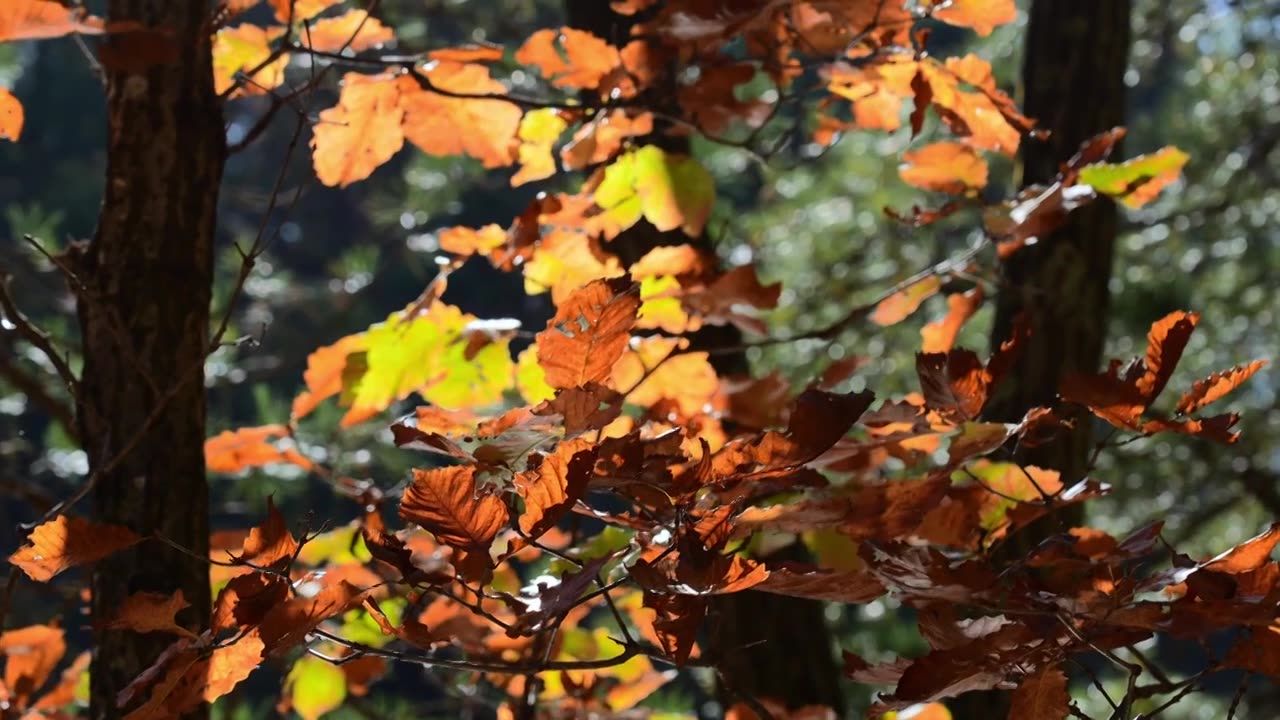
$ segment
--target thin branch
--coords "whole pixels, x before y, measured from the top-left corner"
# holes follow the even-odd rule
[[[11,278],[8,274],[0,274],[0,311],[3,311],[4,319],[14,326],[13,331],[45,355],[73,396],[78,397],[78,381],[66,360],[59,354],[50,337],[38,328],[24,315],[20,312],[8,289],[8,283]]]

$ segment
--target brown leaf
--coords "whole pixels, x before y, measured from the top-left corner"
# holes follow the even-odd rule
[[[1198,314],[1176,311],[1151,325],[1144,362],[1145,373],[1136,381],[1135,386],[1149,405],[1162,391],[1173,372],[1199,319]]]
[[[489,547],[497,533],[507,525],[509,517],[507,507],[499,497],[478,487],[475,476],[475,468],[470,466],[456,466],[425,470],[414,469],[414,479],[403,495],[399,514],[403,520],[417,524],[434,535],[438,541],[466,553],[488,556]]]
[[[871,574],[861,570],[846,571],[842,570],[831,570],[795,565],[785,565],[769,569],[769,575],[763,582],[754,586],[755,590],[790,596],[842,603],[865,603],[883,595],[886,591],[883,585]]]
[[[297,597],[272,608],[263,619],[258,629],[263,647],[262,656],[278,654],[286,652],[299,644],[324,621],[337,616],[361,604],[368,593],[345,581],[340,581],[323,588],[312,597]]]
[[[290,532],[285,518],[274,505],[272,497],[268,496],[267,503],[267,516],[262,524],[252,529],[244,542],[238,559],[257,567],[274,567],[279,569],[293,559],[298,549],[298,544]]]
[[[1276,523],[1263,533],[1222,553],[1203,565],[1203,569],[1231,574],[1238,574],[1256,570],[1269,560],[1274,549],[1280,542],[1280,523]]]
[[[1176,411],[1181,414],[1191,414],[1218,400],[1238,387],[1246,380],[1268,364],[1266,360],[1256,360],[1245,365],[1237,366],[1225,371],[1215,373],[1204,379],[1195,382],[1191,391],[1184,394],[1177,404]]]
[[[108,628],[126,629],[142,633],[157,631],[173,633],[195,639],[196,635],[189,629],[177,624],[175,617],[178,612],[190,606],[180,588],[170,595],[148,592],[137,592],[127,598],[107,625]]]
[[[203,703],[210,703],[228,693],[257,668],[263,660],[264,646],[257,630],[253,630],[229,644],[218,646],[206,657],[201,657],[198,647],[189,647],[169,659],[164,677],[158,681],[146,703],[125,716],[125,720],[162,720],[180,716]]]
[[[1057,666],[1045,665],[1036,672],[1023,678],[1011,696],[1009,715],[1010,720],[1062,720],[1068,716],[1070,709],[1070,698],[1067,687],[1067,677]]]
[[[522,614],[506,633],[511,636],[524,635],[534,635],[545,630],[558,620],[571,609],[579,605],[581,596],[596,580],[600,570],[615,556],[608,554],[585,563],[582,567],[560,578],[556,584],[541,590],[531,605],[532,611]]]
[[[9,556],[9,562],[23,570],[33,581],[44,582],[72,567],[96,561],[139,542],[143,539],[125,527],[96,524],[82,518],[60,515],[34,528],[27,540],[28,544]]]
[[[531,539],[536,539],[557,523],[583,495],[591,478],[597,451],[587,443],[580,441],[567,441],[560,444],[552,454],[544,457],[537,468],[515,474],[514,483],[517,491],[524,500],[525,508],[518,521],[521,531]]]
[[[514,148],[522,113],[519,107],[499,98],[506,93],[505,85],[490,76],[489,69],[481,64],[437,61],[418,70],[434,88],[445,92],[472,95],[493,95],[492,99],[451,97],[424,87],[412,77],[401,75],[399,103],[403,111],[403,136],[424,152],[436,156],[468,155],[477,159],[487,168],[503,167],[511,164],[515,158]]]
[[[247,627],[259,624],[268,612],[289,598],[289,583],[284,578],[257,572],[250,572],[232,578],[219,592],[214,605],[211,627],[215,633],[243,626]]]
[[[603,382],[609,377],[614,364],[626,348],[640,305],[638,294],[631,292],[631,281],[625,277],[611,280],[598,280],[575,292],[561,304],[546,330],[537,335],[538,358],[545,372],[547,383],[555,388],[583,386],[591,382]]]
[[[57,684],[41,696],[32,706],[34,710],[53,711],[61,709],[75,701],[77,691],[88,671],[92,655],[88,650],[79,654],[63,672]]]
[[[988,387],[993,379],[974,352],[956,348],[946,353],[917,353],[916,368],[927,407],[957,420],[972,420],[978,417],[987,400]]]

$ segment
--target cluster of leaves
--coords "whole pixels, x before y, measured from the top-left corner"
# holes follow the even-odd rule
[[[439,233],[439,247],[453,258],[418,300],[382,323],[314,351],[287,424],[241,429],[208,440],[209,469],[229,472],[281,461],[324,475],[365,510],[336,531],[296,533],[273,507],[262,524],[237,537],[218,536],[210,561],[218,593],[205,632],[192,633],[172,621],[182,596],[134,595],[110,622],[138,632],[172,632],[174,645],[119,698],[131,718],[169,717],[229,692],[268,659],[293,661],[281,703],[315,718],[376,682],[393,660],[483,679],[507,718],[524,707],[543,717],[625,714],[685,667],[716,667],[703,630],[710,596],[751,590],[842,603],[867,603],[888,593],[918,610],[928,654],[876,666],[846,654],[846,673],[858,682],[889,687],[874,712],[892,712],[981,689],[1015,688],[1013,718],[1060,719],[1072,712],[1064,664],[1080,655],[1103,652],[1132,673],[1128,701],[1194,689],[1207,673],[1233,668],[1280,676],[1280,637],[1271,625],[1280,593],[1276,528],[1209,561],[1196,561],[1163,547],[1157,525],[1121,538],[1065,525],[1025,557],[1000,553],[1028,525],[1109,490],[1103,482],[1014,463],[1011,451],[1068,431],[1059,407],[1080,404],[1130,438],[1171,431],[1232,443],[1235,416],[1193,417],[1262,367],[1251,363],[1195,383],[1168,418],[1152,412],[1197,321],[1192,313],[1175,313],[1153,324],[1144,358],[1063,382],[1058,406],[1034,408],[1017,424],[984,421],[983,409],[1028,339],[1021,329],[987,360],[951,345],[982,300],[981,290],[951,295],[947,316],[927,326],[916,363],[920,392],[878,401],[871,392],[838,392],[858,365],[839,362],[804,389],[774,377],[721,377],[711,354],[742,349],[694,345],[688,336],[707,325],[734,325],[754,343],[776,342],[755,315],[781,297],[750,265],[724,270],[702,240],[717,195],[709,172],[671,141],[693,133],[765,155],[777,148],[777,124],[799,122],[806,140],[825,145],[850,128],[924,133],[930,109],[948,138],[907,152],[901,178],[948,199],[899,218],[917,227],[966,209],[981,212],[986,241],[963,256],[924,271],[853,315],[884,326],[901,321],[994,246],[1001,257],[1048,238],[1070,211],[1104,194],[1138,206],[1174,179],[1186,158],[1173,148],[1116,165],[1105,162],[1121,130],[1090,140],[1050,184],[993,204],[980,197],[989,173],[982,153],[1013,154],[1034,125],[995,84],[989,64],[974,56],[941,60],[927,53],[929,19],[984,32],[1015,17],[1012,0],[932,2],[613,2],[635,25],[620,46],[573,27],[539,30],[518,48],[462,47],[409,56],[381,54],[395,33],[361,10],[346,11],[337,0],[272,0],[272,22],[229,25],[260,2],[225,2],[214,41],[215,83],[223,96],[297,97],[287,71],[294,60],[363,70],[344,74],[337,104],[321,112],[311,141],[316,175],[333,187],[361,181],[408,143],[431,155],[466,155],[492,168],[512,167],[515,186],[578,172],[577,191],[541,193],[508,227],[452,228]],[[343,427],[371,421],[414,395],[429,403],[390,424],[396,445],[426,456],[398,497],[387,498],[380,484],[336,477],[293,438],[320,402],[345,407]],[[474,257],[523,275],[530,293],[550,292],[557,314],[517,358],[508,345],[523,332],[514,321],[478,319],[440,300],[451,270]],[[38,526],[10,562],[39,582],[138,542],[165,542],[63,515]],[[1246,633],[1222,659],[1185,683],[1137,684],[1142,671],[1112,653],[1159,633],[1197,641],[1232,627]],[[61,656],[61,632],[40,626],[4,633],[7,693],[32,711],[67,703],[65,682],[35,701]],[[836,547],[813,563],[771,563],[759,549],[796,534]],[[667,238],[631,263],[610,244],[639,226],[652,226]],[[502,61],[538,77],[539,98],[517,95],[493,75]],[[29,20],[0,38],[57,35],[54,21]],[[766,699],[749,698],[734,714],[783,716]],[[386,507],[394,506],[403,528],[386,526]]]

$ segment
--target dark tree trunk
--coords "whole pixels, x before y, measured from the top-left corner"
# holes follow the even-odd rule
[[[1007,380],[997,390],[987,412],[992,420],[1017,421],[1032,407],[1053,405],[1062,377],[1073,372],[1095,372],[1099,366],[1109,318],[1109,284],[1118,220],[1116,206],[1105,198],[1076,213],[1046,241],[1023,249],[1003,264],[992,342],[997,346],[1011,335],[1016,317],[1025,313],[1031,335]],[[1051,181],[1062,164],[1089,138],[1124,123],[1126,100],[1124,81],[1130,43],[1130,0],[1091,2],[1037,0],[1032,4],[1026,42],[1021,92],[1024,113],[1037,119],[1039,128],[1052,132],[1047,141],[1028,140],[1020,157],[1020,185]],[[1079,413],[1073,431],[1061,433],[1054,441],[1021,451],[1018,462],[1059,471],[1065,484],[1080,480],[1086,472],[1094,441],[1091,416]],[[1023,555],[1056,528],[1080,523],[1079,505],[1041,523],[1030,526],[1011,538],[1001,555]],[[1006,697],[1001,693],[974,693],[953,703],[956,720],[973,720],[1004,717]]]
[[[713,597],[709,655],[716,658],[723,682],[719,690],[723,703],[734,703],[743,695],[777,701],[791,708],[822,704],[840,711],[844,705],[839,684],[841,675],[821,602],[751,591]],[[566,0],[568,25],[593,33],[620,48],[629,41],[632,26],[644,17],[617,15],[605,0]],[[689,243],[702,248],[710,248],[708,237],[690,238],[679,231],[664,233],[643,221],[611,241],[609,248],[625,265],[634,262],[655,246]],[[740,344],[742,335],[732,326],[707,326],[690,340],[705,347]],[[745,373],[748,369],[744,354],[713,354],[712,361],[720,375]],[[670,152],[689,153],[688,138],[662,135],[659,126],[655,135],[636,144],[655,144]],[[673,79],[668,88],[651,88],[647,101],[657,107],[677,101],[672,72],[658,74]],[[800,556],[806,554],[802,546],[794,546],[785,552]],[[668,107],[668,115],[679,116],[679,107]]]
[[[83,256],[82,275],[87,285],[79,306],[85,360],[78,411],[83,443],[98,479],[92,495],[95,520],[128,526],[143,535],[159,533],[202,557],[208,553],[208,496],[204,465],[205,411],[203,364],[207,354],[216,202],[225,153],[221,104],[213,90],[208,2],[201,0],[110,0],[109,20],[135,23],[170,34],[179,49],[177,60],[138,72],[107,71],[108,161],[105,194],[97,231]],[[91,670],[92,717],[116,718],[116,693],[152,663],[173,638],[162,633],[141,634],[100,627],[132,592],[182,592],[191,605],[178,620],[197,632],[209,616],[210,590],[207,565],[153,540],[97,564],[92,584],[95,653]],[[109,42],[129,43],[127,34]]]

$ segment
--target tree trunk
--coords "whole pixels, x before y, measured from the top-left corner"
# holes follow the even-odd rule
[[[813,600],[750,591],[712,597],[709,657],[716,657],[722,683],[718,690],[722,703],[736,703],[743,695],[777,701],[792,709],[815,704],[834,708],[839,714],[844,704],[839,683],[841,672],[834,653],[831,633],[825,620],[823,604]],[[632,26],[645,18],[644,13],[629,16],[616,14],[605,0],[566,0],[568,25],[588,31],[620,48],[630,40]],[[662,233],[643,220],[611,241],[607,250],[616,254],[624,265],[633,263],[654,247],[687,243],[710,250],[708,237],[690,238],[679,231]],[[726,346],[741,343],[741,334],[734,326],[707,326],[690,338],[695,346]],[[688,137],[664,135],[657,120],[654,135],[637,141],[636,145],[655,144],[670,152],[689,153]],[[665,89],[661,80],[647,92],[647,101],[657,108],[677,102],[673,72],[655,73],[670,82]],[[713,354],[712,363],[721,375],[748,372],[745,354]],[[797,545],[785,551],[793,559],[803,559],[805,549]],[[668,115],[680,116],[679,107],[664,108]]]
[[[1001,265],[1001,286],[992,336],[993,347],[1010,337],[1016,317],[1025,313],[1031,334],[1012,370],[986,410],[991,420],[1017,421],[1032,407],[1053,405],[1062,377],[1074,372],[1096,372],[1100,363],[1109,314],[1109,282],[1118,220],[1116,206],[1103,198],[1076,213],[1050,238],[1020,251]],[[1019,169],[1021,186],[1051,181],[1058,169],[1088,138],[1124,123],[1126,102],[1124,80],[1130,44],[1130,1],[1084,2],[1037,0],[1031,6],[1021,89],[1023,110],[1052,135],[1044,143],[1030,140],[1023,146]],[[1081,479],[1087,471],[1093,443],[1093,420],[1086,411],[1076,414],[1074,429],[1041,446],[1021,449],[1018,462],[1058,471],[1067,485]],[[1003,555],[1025,554],[1062,523],[1073,525],[1081,521],[1080,505],[1026,528],[1010,539]],[[1003,693],[974,693],[953,703],[956,720],[999,718],[1008,710]]]
[[[91,668],[91,713],[94,718],[117,718],[116,694],[173,642],[171,636],[104,629],[102,625],[134,591],[181,592],[192,606],[179,614],[179,621],[197,633],[208,617],[211,598],[207,564],[198,559],[208,554],[208,495],[203,456],[205,433],[204,360],[207,355],[216,203],[226,148],[221,105],[213,89],[209,6],[204,0],[110,0],[109,21],[132,22],[170,35],[179,49],[176,60],[135,72],[107,71],[108,156],[105,194],[96,234],[82,255],[81,276],[89,288],[81,294],[79,312],[85,357],[78,410],[82,439],[97,480],[92,496],[96,521],[124,525],[145,536],[158,533],[191,551],[194,559],[153,539],[97,564],[92,585],[95,654]],[[129,43],[127,34],[107,41]]]

